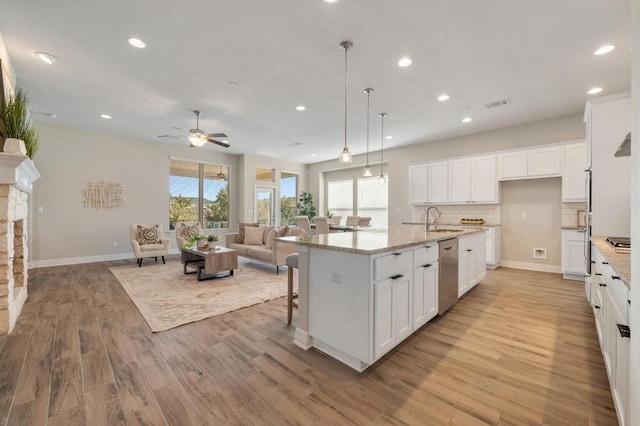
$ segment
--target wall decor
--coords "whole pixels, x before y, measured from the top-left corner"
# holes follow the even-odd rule
[[[89,182],[84,190],[84,208],[91,207],[98,209],[107,209],[121,207],[125,206],[124,202],[125,190],[122,184],[118,183],[99,181],[101,182]]]

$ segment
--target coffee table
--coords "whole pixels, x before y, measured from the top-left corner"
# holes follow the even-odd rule
[[[224,247],[217,247],[214,249],[199,249],[195,247],[183,248],[181,252],[181,259],[184,269],[184,274],[192,274],[197,273],[197,277],[198,281],[224,277],[233,275],[234,269],[238,269],[238,251]],[[218,275],[224,271],[229,271],[228,275]],[[194,271],[188,272],[187,267],[194,269]]]

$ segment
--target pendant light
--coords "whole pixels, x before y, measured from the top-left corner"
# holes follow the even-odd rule
[[[386,179],[383,173],[383,152],[384,130],[384,117],[388,114],[384,113],[380,113],[379,115],[381,118],[381,161],[380,165],[381,167],[381,172],[378,181],[380,184],[384,184],[386,181]]]
[[[339,157],[339,161],[344,164],[353,162],[353,157],[347,146],[347,50],[354,45],[349,41],[344,41],[340,44],[340,48],[345,51],[344,84],[344,144],[344,148]]]
[[[370,177],[374,174],[369,164],[369,119],[370,113],[369,114],[370,99],[370,94],[374,91],[372,88],[368,88],[363,91],[367,94],[367,114],[366,121],[367,125],[366,134],[366,165],[361,174],[365,177]]]

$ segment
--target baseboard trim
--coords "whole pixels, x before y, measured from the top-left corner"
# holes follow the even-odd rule
[[[561,266],[557,265],[548,265],[516,261],[504,260],[500,260],[500,266],[504,267],[542,272],[561,273]]]
[[[29,268],[32,269],[44,267],[60,266],[77,264],[110,261],[128,259],[134,259],[133,253],[121,253],[117,254],[103,255],[81,257],[67,258],[53,259],[41,260],[29,262]]]

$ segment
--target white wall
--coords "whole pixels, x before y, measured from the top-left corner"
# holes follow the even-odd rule
[[[169,172],[169,157],[230,165],[230,210],[231,219],[238,217],[238,200],[241,194],[238,175],[238,156],[221,153],[217,150],[188,148],[185,140],[184,146],[138,140],[38,122],[35,126],[40,135],[40,148],[34,159],[35,164],[42,177],[35,182],[31,208],[31,239],[30,258],[34,266],[71,263],[132,257],[129,235],[129,223],[161,223],[166,233],[168,229]],[[100,181],[120,183],[126,189],[125,207],[99,210],[83,206],[83,191],[87,183]],[[43,213],[36,213],[36,207],[43,207]],[[177,248],[175,240],[171,233],[173,249]],[[117,247],[112,247],[112,241],[117,242]]]

